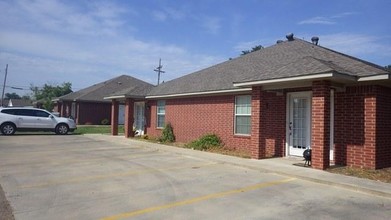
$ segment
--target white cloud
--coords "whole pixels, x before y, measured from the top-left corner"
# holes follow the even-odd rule
[[[82,6],[78,5],[64,4],[58,1],[25,1],[21,0],[16,3],[0,2],[0,6],[4,6],[10,9],[4,14],[0,14],[0,18],[11,18],[7,20],[0,19],[0,24],[5,26],[0,31],[0,67],[8,63],[10,67],[9,85],[27,86],[31,83],[41,85],[47,82],[72,82],[74,88],[80,89],[122,74],[128,74],[151,83],[156,83],[156,75],[153,70],[158,64],[158,60],[162,57],[165,73],[161,78],[166,81],[217,63],[225,59],[202,54],[194,54],[179,46],[160,42],[140,40],[130,34],[119,31],[125,26],[121,17],[125,15],[137,16],[137,13],[127,10],[123,10],[120,6],[112,4],[107,5],[98,3],[93,3]],[[166,9],[165,13],[172,19],[180,19],[184,16],[180,11]]]
[[[105,2],[95,2],[87,4],[83,7],[79,5],[72,5],[72,2],[65,4],[57,0],[50,1],[42,0],[31,1],[19,0],[13,5],[8,6],[11,7],[17,7],[20,9],[10,16],[21,18],[24,18],[24,22],[33,23],[38,30],[49,31],[53,31],[66,34],[90,35],[115,35],[120,28],[125,24],[125,19],[121,17],[125,15],[136,16],[136,12],[128,9],[126,10],[122,7],[113,3]]]
[[[297,24],[303,25],[301,24],[318,24],[331,25],[336,23],[337,22],[333,21],[329,18],[323,17],[317,16],[319,17],[315,17],[301,21]]]
[[[336,24],[338,19],[342,19],[342,18],[357,14],[356,12],[345,12],[326,17],[322,16],[318,16],[303,20],[297,23],[300,25],[307,24],[319,24],[328,25],[332,25]]]

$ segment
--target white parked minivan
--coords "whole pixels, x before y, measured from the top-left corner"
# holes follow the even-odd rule
[[[64,135],[77,129],[75,121],[73,119],[61,117],[58,117],[51,113],[45,110],[41,109],[34,108],[14,107],[4,108],[0,107],[0,130],[2,134],[7,135],[11,135],[18,131],[51,131],[57,134]]]

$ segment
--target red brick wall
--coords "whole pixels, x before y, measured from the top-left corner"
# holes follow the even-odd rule
[[[281,157],[285,156],[285,151],[286,121],[286,94],[271,92],[263,92],[263,98],[262,105],[263,103],[262,111],[261,128],[262,136],[265,141],[265,157]]]
[[[266,154],[265,143],[263,136],[263,132],[260,132],[262,128],[263,118],[262,116],[263,112],[263,96],[264,92],[263,92],[261,87],[252,87],[252,98],[251,103],[252,107],[251,112],[252,117],[251,120],[251,138],[250,147],[251,157],[255,159],[265,158]]]
[[[377,121],[376,128],[376,168],[378,169],[380,168],[391,167],[391,89],[389,88],[378,86],[376,92],[377,92],[376,105],[376,123]]]
[[[312,95],[312,120],[311,127],[312,125],[311,133],[312,167],[319,169],[325,169],[329,167],[330,161],[329,162],[330,144],[330,82],[326,81],[317,81],[313,82]]]
[[[111,103],[97,103],[79,102],[78,105],[78,113],[77,118],[78,124],[92,124],[99,125],[103,119],[111,119]]]
[[[375,158],[376,136],[376,86],[354,86],[352,87],[347,87],[345,92],[335,92],[335,124],[334,133],[335,155],[335,163],[339,165],[345,165],[353,167],[376,169]]]
[[[286,116],[285,95],[272,92],[262,92],[262,113],[260,127],[262,131],[261,149],[259,143],[250,144],[253,137],[234,135],[234,113],[235,95],[191,98],[171,99],[166,100],[166,122],[172,123],[177,142],[189,142],[206,134],[213,133],[217,134],[222,140],[227,147],[233,148],[242,149],[248,152],[254,151],[253,158],[258,158],[278,156],[283,156],[285,148],[285,118]],[[147,135],[158,138],[161,134],[161,129],[156,129],[156,101],[149,100],[147,104],[146,114],[147,122]],[[254,156],[259,150],[264,151],[263,156]],[[253,101],[252,108],[253,113],[252,120],[254,117],[254,110],[257,111]],[[259,117],[254,120],[259,122]]]
[[[173,99],[166,99],[166,108],[165,121],[172,124],[176,141],[186,143],[196,139],[204,135],[213,133],[219,136],[227,147],[244,149],[249,152],[250,136],[242,136],[234,135],[234,111],[235,95],[227,95],[225,96],[203,97],[197,97]],[[156,101],[148,101],[146,110],[147,124],[147,135],[154,137],[159,137],[161,134],[161,129],[156,129]]]

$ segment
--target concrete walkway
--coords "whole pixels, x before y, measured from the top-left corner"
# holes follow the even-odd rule
[[[97,135],[89,134],[88,137],[100,140],[124,144],[134,145],[147,148],[151,148],[160,151],[172,152],[172,153],[200,158],[223,163],[231,164],[265,172],[275,173],[304,180],[335,186],[368,194],[391,198],[391,184],[365,179],[354,177],[331,173],[325,171],[313,169],[308,167],[303,167],[304,161],[300,158],[278,158],[258,160],[241,158],[230,156],[182,148],[153,143],[131,139],[127,139],[121,136]]]

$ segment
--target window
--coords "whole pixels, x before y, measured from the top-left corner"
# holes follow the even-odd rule
[[[14,115],[17,113],[15,113],[15,109],[5,109],[0,112],[7,114]]]
[[[30,109],[16,109],[15,114],[21,116],[35,116],[35,114],[34,110]]]
[[[36,110],[35,111],[35,115],[38,117],[42,117],[46,118],[49,117],[50,114],[44,111]]]
[[[159,128],[163,128],[165,125],[165,102],[164,100],[161,100],[157,101],[157,127]]]
[[[236,96],[235,101],[235,134],[239,134],[250,135],[251,133],[251,97],[250,95],[246,95],[244,96]]]

